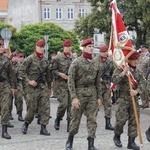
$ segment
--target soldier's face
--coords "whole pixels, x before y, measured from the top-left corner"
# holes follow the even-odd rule
[[[90,54],[92,54],[94,49],[94,45],[93,44],[89,44],[91,45],[88,45],[84,47],[83,48],[84,51]]]
[[[136,67],[138,63],[138,59],[134,60],[128,60],[128,62],[131,66]]]
[[[0,45],[0,53],[3,53],[4,46],[2,45]]]
[[[100,56],[104,57],[108,57],[108,51],[104,52],[100,52]]]
[[[64,52],[69,53],[71,52],[72,48],[72,46],[67,46],[69,47],[64,47]]]
[[[36,51],[41,54],[45,53],[44,52],[44,47],[42,47],[36,46]]]

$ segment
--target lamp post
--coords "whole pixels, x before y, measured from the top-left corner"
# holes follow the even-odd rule
[[[48,46],[47,42],[49,38],[49,35],[44,35],[45,43],[46,41],[45,48],[45,56],[48,60]]]

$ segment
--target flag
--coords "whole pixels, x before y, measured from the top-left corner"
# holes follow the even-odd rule
[[[112,8],[112,23],[111,30],[110,47],[111,51],[112,49],[113,58],[114,62],[119,66],[121,66],[124,62],[133,52],[132,43],[131,41],[123,20],[121,15],[117,7],[115,0],[113,0],[110,4],[111,10]]]
[[[110,4],[110,6],[112,10],[112,21],[111,30],[110,43],[109,47],[111,51],[112,50],[113,59],[117,66],[121,66],[119,67],[124,68],[126,64],[125,61],[134,51],[133,46],[132,48],[132,43],[126,28],[124,22],[120,13],[117,7],[116,2],[117,1],[113,0]],[[132,85],[134,88],[137,87],[137,83],[133,76],[131,72],[129,70],[128,74],[130,77]],[[112,87],[114,87],[113,85]]]

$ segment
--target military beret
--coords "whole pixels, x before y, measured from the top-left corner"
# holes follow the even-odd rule
[[[94,44],[94,40],[92,39],[87,39],[83,41],[81,45],[82,47],[92,44]]]
[[[62,43],[63,47],[67,47],[72,46],[72,41],[70,40],[66,40]]]
[[[0,45],[4,45],[4,41],[2,40],[0,40]]]
[[[105,52],[109,50],[107,49],[110,48],[106,45],[102,45],[104,46],[101,46],[99,51],[101,52]]]
[[[135,60],[139,58],[140,56],[140,54],[136,51],[134,51],[130,57],[127,59],[131,60]]]
[[[45,42],[45,41],[41,39],[36,42],[36,46],[43,47],[44,47],[46,43]]]
[[[147,48],[148,50],[148,45],[141,45],[141,48]]]
[[[12,54],[13,56],[17,56],[18,53],[15,51],[16,52],[12,52]]]
[[[19,53],[16,55],[20,58],[24,57],[24,54],[23,53]]]

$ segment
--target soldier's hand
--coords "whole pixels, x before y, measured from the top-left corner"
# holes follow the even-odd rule
[[[14,97],[16,90],[17,89],[11,89],[13,97]]]
[[[130,69],[130,68],[127,64],[123,69],[123,70],[122,74],[125,75]]]
[[[68,76],[67,75],[63,73],[59,73],[59,76],[64,79],[67,80],[68,80]]]
[[[130,90],[130,94],[131,96],[135,96],[139,93],[138,92],[137,90],[132,90],[134,89]]]
[[[103,100],[99,99],[98,100],[98,108],[99,110],[102,104],[103,104]]]
[[[29,79],[28,84],[35,87],[36,85],[37,87],[37,82],[34,81],[34,80],[30,80]]]
[[[72,106],[77,109],[79,109],[80,105],[80,101],[76,98],[75,97],[72,101]]]

